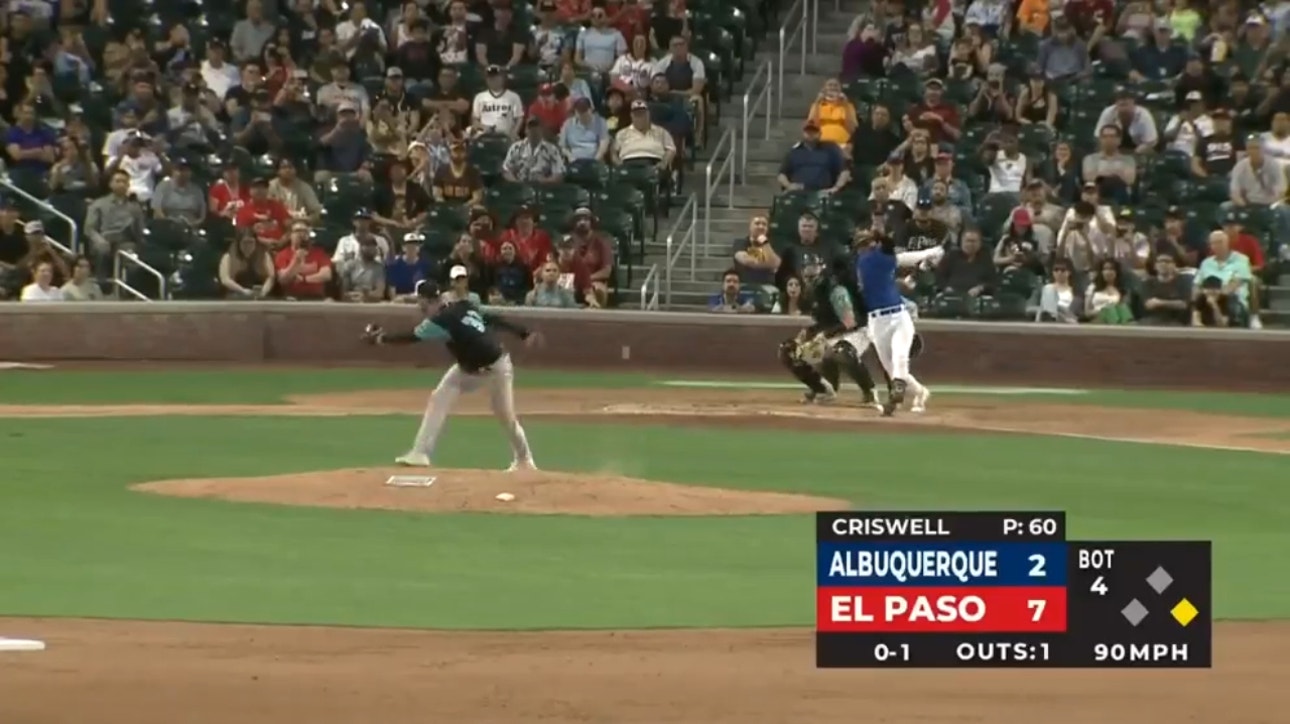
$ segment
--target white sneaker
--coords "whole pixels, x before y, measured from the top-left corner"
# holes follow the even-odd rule
[[[930,390],[924,386],[919,393],[915,395],[911,406],[910,411],[914,413],[925,413],[926,405],[931,396]]]
[[[1258,315],[1252,315],[1249,324],[1249,328],[1255,330],[1261,330],[1263,327],[1261,320]]]
[[[531,458],[523,461],[515,461],[508,467],[507,472],[514,472],[525,471],[530,472],[537,471],[538,469],[535,463]]]
[[[409,467],[431,467],[431,462],[429,458],[425,453],[415,451],[411,451],[395,459],[396,464]]]

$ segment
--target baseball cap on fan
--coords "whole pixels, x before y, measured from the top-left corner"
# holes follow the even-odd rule
[[[449,275],[451,280],[455,280],[468,277],[468,271],[464,265],[456,265],[451,268]]]

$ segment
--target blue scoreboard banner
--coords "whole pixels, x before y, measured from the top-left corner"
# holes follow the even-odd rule
[[[817,666],[834,667],[1210,667],[1211,658],[1211,567],[1209,541],[1066,541],[1066,514],[1056,511],[988,512],[846,512],[819,513],[817,517],[816,582]]]

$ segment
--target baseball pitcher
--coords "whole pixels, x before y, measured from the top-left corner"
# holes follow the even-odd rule
[[[502,423],[510,442],[513,458],[509,471],[537,469],[524,430],[515,413],[513,387],[514,369],[510,356],[492,334],[494,328],[509,332],[521,338],[529,347],[539,342],[540,336],[522,326],[481,310],[469,301],[441,303],[439,286],[432,280],[424,280],[416,289],[419,306],[424,318],[411,333],[391,334],[370,323],[363,333],[363,340],[374,345],[414,343],[424,341],[443,341],[455,360],[433,392],[411,450],[395,459],[397,464],[415,467],[428,467],[447,416],[460,394],[486,385],[489,391],[493,415]]]

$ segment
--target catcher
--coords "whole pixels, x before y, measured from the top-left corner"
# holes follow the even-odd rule
[[[829,402],[836,398],[843,372],[860,387],[865,405],[881,409],[875,393],[874,380],[861,358],[870,343],[866,325],[868,318],[862,294],[851,270],[852,262],[848,256],[837,259],[827,275],[818,259],[811,260],[802,269],[803,284],[815,298],[812,310],[813,323],[794,337],[780,344],[779,359],[794,377],[808,388],[803,398],[804,403]]]

